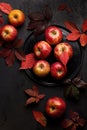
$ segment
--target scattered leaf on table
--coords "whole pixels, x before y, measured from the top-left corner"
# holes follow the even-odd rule
[[[26,105],[28,105],[32,103],[37,103],[45,97],[45,94],[40,94],[39,91],[38,87],[34,85],[33,84],[32,88],[30,88],[23,91],[29,96],[29,97],[26,102]]]
[[[68,34],[66,38],[66,39],[71,41],[75,41],[79,39],[81,34],[78,32],[73,32],[69,34]]]
[[[5,58],[6,63],[8,66],[12,66],[13,65],[15,60],[15,56],[14,51],[11,51],[9,55]]]
[[[80,43],[82,47],[83,45],[83,47],[87,45],[87,35],[84,33],[82,33],[80,37]]]
[[[79,30],[75,24],[75,23],[69,21],[65,21],[64,23],[66,28],[70,31],[73,32],[79,32]]]
[[[20,39],[16,40],[13,44],[14,48],[18,48],[22,47],[24,43],[22,39]]]
[[[78,88],[87,88],[87,82],[83,81],[81,78],[77,77],[72,80],[72,81],[74,85]]]
[[[82,26],[82,31],[85,32],[87,31],[87,20],[84,20]]]
[[[21,50],[15,50],[15,55],[17,59],[21,61],[25,61],[25,55],[23,51]]]
[[[69,118],[68,119],[64,119],[62,123],[62,127],[67,130],[77,130],[77,129],[80,125],[82,127],[86,124],[86,120],[85,119],[80,117],[79,113],[77,112],[70,111]]]
[[[12,7],[9,3],[1,2],[0,3],[0,10],[5,13],[8,14],[12,11]]]
[[[41,125],[45,127],[47,124],[47,120],[43,113],[38,111],[34,111],[33,109],[32,113],[33,111],[33,115],[36,121],[40,123]]]

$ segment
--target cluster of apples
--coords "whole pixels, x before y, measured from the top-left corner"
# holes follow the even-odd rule
[[[21,26],[24,22],[25,20],[25,14],[23,13],[24,12],[18,9],[14,9],[8,14],[8,18],[9,24],[4,25],[1,30],[0,35],[3,40],[7,42],[13,42],[11,41],[15,40],[16,36],[17,38],[18,32],[17,27]]]
[[[62,53],[66,52],[69,58],[70,59],[73,55],[73,51],[72,47],[69,43],[65,42],[61,42],[63,38],[63,34],[61,29],[59,27],[50,25],[50,26],[47,27],[44,34],[45,36],[45,40],[39,41],[34,45],[33,50],[34,53],[38,60],[39,58],[39,60],[34,64],[33,69],[34,74],[40,77],[44,77],[48,75],[50,73],[52,77],[59,80],[60,79],[64,78],[65,74],[66,76],[67,71],[67,67],[59,60],[61,55],[62,55]],[[53,54],[55,59],[57,60],[51,64],[49,63],[47,59],[47,58],[52,55],[50,54]]]

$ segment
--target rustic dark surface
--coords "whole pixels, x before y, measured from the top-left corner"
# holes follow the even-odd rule
[[[45,98],[38,104],[34,106],[32,105],[28,107],[25,106],[25,102],[27,98],[25,94],[24,93],[24,89],[29,88],[34,84],[29,78],[24,71],[19,71],[20,62],[16,61],[14,65],[11,67],[6,66],[4,59],[0,58],[0,130],[59,130],[57,129],[62,130],[59,120],[55,122],[49,122],[46,128],[44,128],[35,121],[32,114],[32,110],[38,110],[44,112],[44,108],[47,98],[51,97],[55,95],[64,98],[63,94],[63,90],[62,86],[60,87],[47,87],[41,86],[39,85],[40,92],[44,93],[46,94],[46,98]],[[67,1],[61,0],[3,0],[3,2],[7,2],[11,4],[14,9],[16,8],[20,9],[24,11],[26,16],[26,20],[24,25],[18,29],[19,33],[18,37],[23,39],[24,41],[31,32],[27,30],[26,29],[27,26],[29,21],[28,16],[27,18],[29,12],[38,11],[39,11],[48,3],[51,8],[53,13],[53,17],[50,23],[59,25],[64,26],[63,22],[66,20],[69,20],[74,22],[79,26],[77,27],[81,27],[83,20],[87,18],[87,0],[65,0]],[[81,93],[80,98],[78,102],[66,100],[67,104],[67,107],[66,116],[71,108],[74,111],[78,111],[81,115],[83,117],[87,119],[87,93],[87,89],[86,91]],[[84,49],[84,57],[83,64],[81,68],[81,76],[84,81],[87,81],[87,47],[85,48]],[[68,14],[64,11],[58,11],[57,9],[60,4],[65,2],[71,7],[73,11],[69,14]],[[7,15],[3,14],[6,23],[8,22],[7,17]],[[87,126],[85,126],[84,129],[81,130],[87,130]]]

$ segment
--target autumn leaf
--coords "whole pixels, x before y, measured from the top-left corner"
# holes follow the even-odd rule
[[[87,35],[84,33],[82,33],[80,37],[80,42],[81,46],[83,46],[84,47],[87,43]]]
[[[81,34],[78,32],[73,32],[69,34],[68,34],[66,38],[66,39],[71,41],[75,41],[79,39]]]
[[[1,2],[0,3],[0,10],[5,13],[8,14],[12,11],[13,8],[12,7],[9,3]]]
[[[47,5],[41,10],[43,11],[37,12],[33,12],[29,13],[28,17],[29,19],[28,27],[27,28],[28,30],[32,30],[34,35],[38,35],[44,32],[44,31],[48,25],[50,20],[51,20],[52,16],[52,12],[49,6]]]
[[[66,66],[69,60],[69,57],[68,53],[64,51],[60,56],[60,61],[64,64],[62,65]]]
[[[26,101],[26,105],[28,105],[32,103],[37,103],[45,97],[45,94],[40,94],[39,91],[38,87],[34,85],[33,84],[32,88],[24,90],[24,91],[29,97]]]
[[[66,28],[70,31],[73,32],[79,32],[79,30],[77,26],[76,27],[75,23],[69,21],[65,21],[64,23]]]
[[[43,113],[38,111],[33,110],[32,112],[35,120],[41,124],[42,126],[46,127],[47,123],[47,120]]]
[[[84,20],[82,26],[82,31],[85,32],[87,31],[87,20]]]
[[[72,9],[65,3],[63,3],[59,5],[58,10],[62,11],[66,10],[64,11],[68,11],[66,12],[68,13],[72,12]]]
[[[86,123],[86,120],[85,119],[80,117],[79,113],[77,112],[70,111],[69,116],[69,118],[68,119],[64,119],[62,123],[62,128],[66,129],[67,130],[76,130],[79,126],[83,127]]]
[[[6,58],[5,59],[5,61],[8,66],[12,66],[14,64],[15,60],[15,58],[16,58],[21,61],[25,60],[25,55],[22,49],[22,47],[20,50],[20,46],[21,48],[23,44],[23,40],[22,39],[18,39],[10,43],[7,43],[1,39],[0,40],[2,40],[1,43],[2,45],[0,51],[0,57]]]
[[[25,56],[25,61],[22,61],[21,64],[20,69],[31,69],[36,62],[37,61],[33,53],[30,53]]]
[[[14,51],[11,51],[9,55],[5,58],[5,61],[8,66],[12,66],[14,64],[15,58]]]

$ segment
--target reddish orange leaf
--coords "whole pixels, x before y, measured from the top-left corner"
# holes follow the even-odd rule
[[[84,34],[81,34],[80,38],[80,42],[81,46],[84,46],[82,47],[86,46],[87,42],[87,35],[83,33]]]
[[[35,97],[31,97],[26,100],[26,105],[28,105],[35,102],[36,100],[36,98]]]
[[[36,61],[35,57],[33,53],[29,53],[31,54],[27,54],[25,57],[25,61],[23,61],[22,60],[21,65],[20,69],[31,69],[35,63]]]
[[[40,123],[41,125],[45,127],[47,124],[47,120],[45,116],[44,116],[42,112],[36,111],[32,111],[33,113],[33,115],[36,121]]]
[[[87,31],[87,20],[84,20],[84,21],[82,25],[82,31],[85,32]]]
[[[64,129],[69,127],[73,125],[73,121],[69,119],[65,119],[62,123],[62,126]]]
[[[69,56],[67,52],[63,52],[60,56],[60,60],[63,64],[65,67],[67,65],[69,58]]]
[[[69,13],[72,11],[70,7],[65,3],[63,3],[59,5],[58,10],[63,11],[65,10],[66,11]]]
[[[73,32],[69,34],[68,34],[66,38],[66,39],[71,41],[75,41],[79,39],[81,34],[78,32]]]
[[[75,23],[69,21],[65,21],[64,23],[67,29],[71,31],[72,32],[79,32],[79,30],[75,24]]]
[[[63,3],[59,5],[58,10],[65,10],[67,6],[65,3]]]
[[[10,4],[9,3],[1,2],[0,3],[0,10],[5,13],[8,14],[11,12],[12,8]]]

